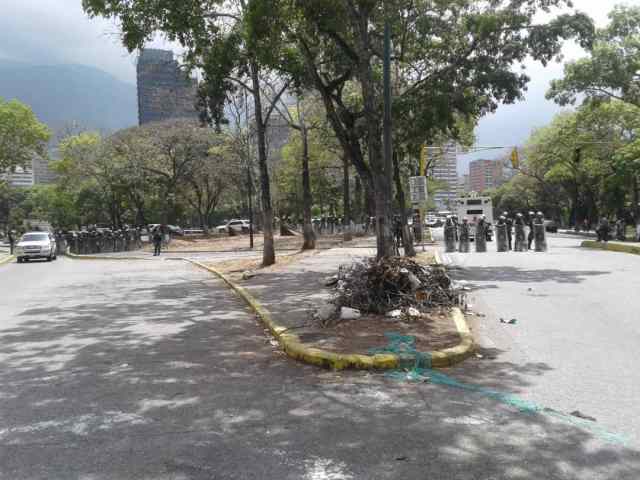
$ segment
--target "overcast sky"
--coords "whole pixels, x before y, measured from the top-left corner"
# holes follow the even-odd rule
[[[135,83],[135,56],[128,53],[120,44],[118,27],[110,21],[102,19],[89,19],[82,10],[81,0],[0,0],[1,5],[0,26],[0,57],[28,63],[43,64],[73,63],[93,66],[106,71],[126,82]],[[562,73],[562,65],[554,64],[545,69],[536,64],[527,66],[531,80],[526,102],[500,108],[497,114],[482,120],[478,130],[479,142],[485,144],[516,144],[522,142],[531,128],[545,124],[558,109],[543,98],[550,79],[560,77]],[[640,0],[574,0],[574,7],[592,16],[600,27],[606,23],[608,13],[614,5],[622,3],[631,4],[640,4]],[[580,48],[570,44],[565,47],[564,52],[567,60],[581,56]],[[156,40],[152,46],[160,47],[169,45],[161,40]]]
[[[108,20],[100,19],[89,19],[82,10],[81,0],[1,0],[0,31],[0,57],[31,63],[75,63],[96,66],[125,81],[135,82],[134,58],[120,44],[117,26]],[[621,2],[614,0],[574,0],[575,7],[589,14],[600,24],[606,22],[606,15],[612,6]]]

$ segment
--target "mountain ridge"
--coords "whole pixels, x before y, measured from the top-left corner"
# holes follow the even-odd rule
[[[35,65],[0,59],[0,97],[6,100],[16,99],[30,106],[38,118],[55,132],[59,131],[70,125],[76,125],[85,130],[96,130],[108,133],[137,124],[137,93],[136,86],[125,82],[100,69],[88,65],[71,64]]]

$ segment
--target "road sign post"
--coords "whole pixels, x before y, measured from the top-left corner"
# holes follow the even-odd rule
[[[427,185],[427,180],[425,176],[415,176],[409,178],[410,194],[411,202],[415,210],[417,208],[419,212],[418,218],[419,226],[419,231],[422,232],[423,224],[423,213],[425,209],[428,196]],[[424,241],[422,241],[423,251],[424,249]]]

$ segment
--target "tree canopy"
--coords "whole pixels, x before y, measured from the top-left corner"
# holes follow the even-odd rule
[[[609,14],[609,23],[607,27],[598,30],[594,42],[584,46],[588,53],[587,57],[566,64],[564,70],[564,78],[552,82],[546,97],[553,99],[561,105],[574,104],[581,94],[588,101],[619,100],[640,107],[640,6],[617,6]]]
[[[31,161],[35,155],[46,156],[46,144],[52,134],[46,125],[40,122],[28,106],[16,100],[5,101],[0,97],[0,173],[10,170],[18,166],[30,166]]]

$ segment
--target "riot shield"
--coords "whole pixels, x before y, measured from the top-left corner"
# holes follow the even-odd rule
[[[521,225],[517,224],[515,226],[515,240],[514,251],[522,252],[527,250],[527,242],[525,232],[525,228],[524,224]]]
[[[444,229],[445,245],[445,252],[456,252],[455,233],[455,226],[451,224],[452,225],[445,225]]]
[[[469,226],[462,223],[460,226],[459,237],[459,251],[465,253],[469,253],[469,241],[470,243]]]
[[[542,252],[547,251],[547,246],[545,228],[543,224],[534,224],[534,247],[535,251]]]
[[[497,252],[507,252],[508,248],[507,227],[506,224],[496,224],[496,236]]]
[[[486,228],[484,224],[479,223],[476,225],[475,238],[475,248],[476,252],[487,252],[486,241]]]

